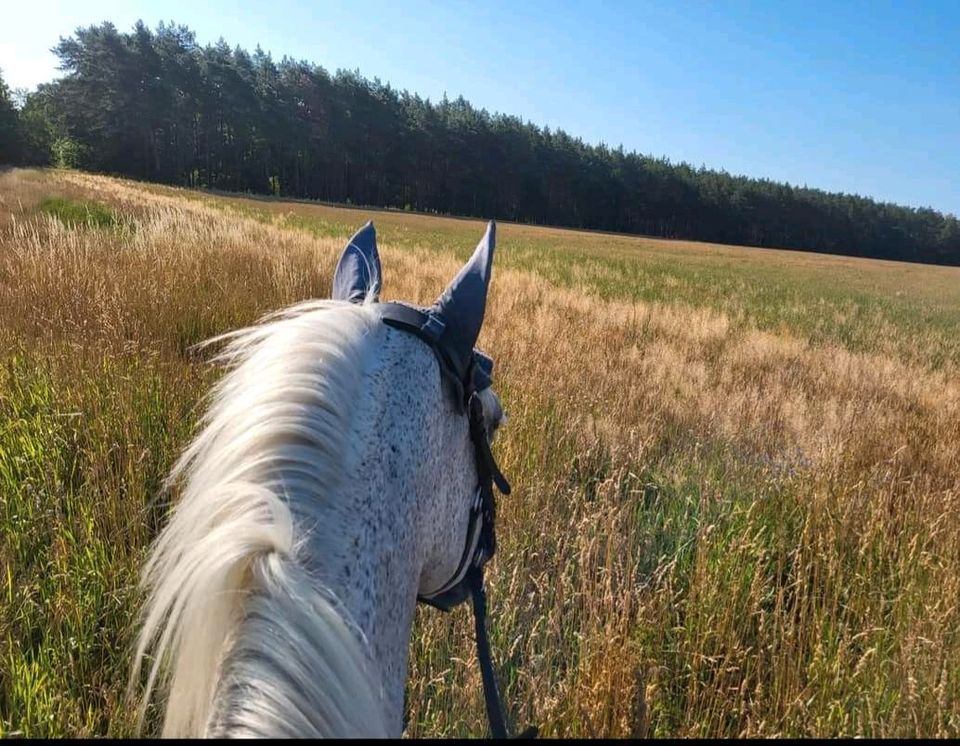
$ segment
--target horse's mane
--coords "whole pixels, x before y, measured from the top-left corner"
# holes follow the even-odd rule
[[[258,325],[217,338],[229,342],[217,359],[232,368],[213,389],[201,431],[174,466],[167,484],[183,483],[181,498],[152,550],[142,581],[148,594],[130,682],[138,685],[143,657],[152,654],[143,702],[148,702],[158,682],[167,692],[164,736],[198,736],[208,734],[305,736],[386,735],[379,679],[372,667],[362,634],[310,575],[307,548],[323,545],[324,532],[333,530],[324,511],[341,481],[344,451],[354,402],[374,351],[375,317],[367,306],[314,300],[272,315]]]

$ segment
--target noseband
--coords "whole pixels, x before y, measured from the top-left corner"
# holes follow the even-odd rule
[[[496,464],[489,442],[480,392],[491,386],[492,359],[474,349],[465,374],[461,376],[441,340],[445,325],[440,315],[431,309],[421,309],[401,303],[377,303],[373,306],[387,325],[414,335],[426,343],[437,358],[442,377],[452,388],[458,413],[468,417],[470,437],[473,445],[479,484],[470,512],[465,549],[454,575],[438,589],[428,594],[417,595],[419,601],[444,611],[449,611],[470,597],[472,601],[479,661],[481,668],[488,720],[494,738],[507,738],[508,730],[490,654],[485,621],[486,599],[483,581],[483,566],[493,557],[496,547],[495,523],[496,511],[493,484],[505,495],[510,495],[510,486]],[[532,725],[520,737],[535,737],[538,729]]]

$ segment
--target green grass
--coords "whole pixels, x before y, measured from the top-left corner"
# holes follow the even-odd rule
[[[107,205],[93,201],[80,201],[59,197],[48,197],[41,202],[39,206],[40,211],[56,218],[66,226],[70,228],[75,228],[79,226],[107,229],[119,228],[125,222]]]
[[[30,737],[53,737],[71,733],[115,733],[129,729],[121,697],[128,664],[122,652],[132,642],[129,633],[139,565],[151,527],[157,527],[163,512],[156,503],[160,484],[189,426],[188,412],[200,390],[197,386],[181,388],[161,369],[135,357],[85,356],[69,365],[50,365],[45,354],[20,350],[6,355],[0,373],[0,519],[4,528],[0,549],[0,566],[5,570],[3,612],[0,616],[0,735],[13,728]]]
[[[498,266],[532,272],[557,285],[575,288],[602,299],[688,305],[729,315],[733,325],[795,335],[815,345],[835,344],[856,352],[894,354],[934,369],[960,365],[960,271],[894,262],[874,262],[806,253],[718,246],[691,242],[668,242],[605,234],[587,233],[501,224]],[[322,239],[352,234],[366,219],[374,219],[382,242],[412,249],[420,247],[465,258],[482,235],[482,220],[439,220],[392,211],[363,210],[265,198],[211,198],[184,191],[209,205],[256,220],[303,231]]]
[[[499,503],[498,555],[489,568],[490,632],[506,705],[520,726],[536,721],[546,736],[957,735],[960,731],[960,558],[956,502],[960,489],[957,372],[960,368],[960,273],[940,268],[500,225],[500,229],[494,291],[517,306],[501,318],[492,304],[486,330],[497,362],[496,387],[511,418],[495,447],[515,491]],[[189,346],[301,298],[325,295],[334,256],[344,239],[371,216],[378,226],[389,298],[438,288],[482,236],[483,222],[275,201],[221,197],[52,171],[25,177],[38,195],[10,227],[0,228],[0,327],[0,736],[129,735],[134,722],[123,697],[137,598],[136,582],[148,544],[166,518],[158,488],[195,429],[203,396],[218,376]],[[467,609],[446,616],[426,608],[417,610],[408,681],[409,734],[416,736],[476,736],[487,730]],[[730,331],[712,336],[704,319],[722,319]],[[0,183],[0,196],[29,190]],[[68,232],[40,215],[55,215]]]

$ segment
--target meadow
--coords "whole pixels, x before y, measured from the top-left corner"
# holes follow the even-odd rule
[[[499,502],[498,555],[488,570],[491,640],[506,705],[519,726],[537,722],[546,736],[960,736],[960,269],[570,231],[504,223],[498,226],[498,256],[480,347],[496,358],[496,387],[511,419],[494,446],[514,493]],[[120,736],[132,733],[134,712],[125,699],[140,563],[167,510],[157,497],[162,480],[195,429],[205,393],[221,373],[193,345],[307,297],[328,297],[334,263],[348,236],[370,217],[376,223],[385,275],[384,298],[431,303],[483,234],[481,221],[184,191],[76,172],[12,170],[0,177],[0,736]],[[482,736],[487,728],[468,609],[445,615],[423,606],[416,614],[408,688],[409,736]]]

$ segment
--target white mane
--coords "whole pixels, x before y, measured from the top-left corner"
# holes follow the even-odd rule
[[[139,684],[141,664],[149,650],[153,657],[143,701],[148,701],[158,681],[168,693],[163,735],[168,736],[237,735],[386,736],[379,677],[361,632],[311,575],[307,545],[323,546],[325,510],[342,477],[342,462],[352,409],[375,347],[375,317],[368,307],[332,301],[311,301],[276,314],[257,326],[223,336],[231,341],[219,358],[233,367],[213,390],[202,430],[175,466],[167,484],[184,483],[181,499],[156,544],[143,574],[148,596],[130,684]]]

